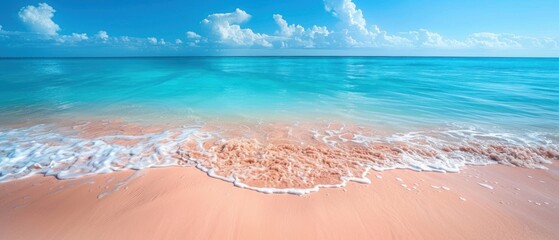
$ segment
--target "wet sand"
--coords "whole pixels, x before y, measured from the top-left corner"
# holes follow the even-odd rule
[[[350,183],[346,188],[322,189],[318,192],[300,196],[280,194],[266,194],[235,187],[230,183],[215,179],[192,167],[175,167],[146,169],[139,171],[126,171],[67,180],[58,180],[52,177],[37,176],[0,184],[0,231],[2,239],[391,239],[559,239],[559,167],[549,164],[550,171],[496,165],[480,167],[468,167],[461,172],[449,174],[395,170],[369,173],[372,184]]]

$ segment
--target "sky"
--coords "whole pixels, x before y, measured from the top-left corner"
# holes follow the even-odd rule
[[[169,56],[210,55],[330,55],[413,56],[526,56],[559,57],[559,1],[553,0],[388,0],[292,0],[273,1],[251,0],[207,0],[201,1],[181,0],[78,0],[74,1],[62,0],[32,1],[26,0],[1,0],[0,5],[0,57]]]

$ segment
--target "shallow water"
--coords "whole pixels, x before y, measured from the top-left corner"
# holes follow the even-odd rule
[[[16,179],[38,173],[55,175],[61,178],[74,177],[123,169],[173,165],[195,165],[212,175],[234,182],[239,185],[261,189],[310,189],[319,185],[330,186],[349,180],[367,181],[361,176],[369,169],[409,168],[416,170],[457,171],[466,164],[486,164],[499,163],[527,167],[542,167],[559,156],[559,59],[481,58],[372,58],[328,57],[289,58],[281,57],[189,57],[181,58],[22,59],[1,59],[0,65],[0,181]]]
[[[557,128],[559,121],[559,70],[559,59],[461,58],[277,58],[273,57],[257,58],[246,57],[240,58],[192,58],[150,58],[52,59],[34,59],[0,60],[0,108],[3,119],[19,120],[23,118],[87,114],[114,117],[119,116],[133,120],[154,118],[175,119],[202,117],[234,117],[276,120],[280,118],[339,119],[386,125],[420,124],[425,125],[454,123],[520,126],[524,127]]]

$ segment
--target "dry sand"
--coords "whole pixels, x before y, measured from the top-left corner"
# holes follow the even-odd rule
[[[319,192],[301,196],[289,195],[269,195],[235,187],[230,183],[208,177],[203,172],[190,167],[175,167],[127,171],[68,180],[58,180],[52,177],[35,176],[30,178],[0,184],[0,239],[391,239],[559,239],[559,167],[550,164],[550,170],[537,170],[503,166],[468,167],[458,174],[426,173],[398,170],[369,173],[372,185],[352,183],[341,189],[323,189]]]

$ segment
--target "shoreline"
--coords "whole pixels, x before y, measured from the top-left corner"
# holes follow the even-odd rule
[[[541,133],[518,135],[466,128],[428,130],[387,134],[378,129],[342,123],[314,123],[300,124],[264,123],[246,124],[228,123],[209,125],[186,125],[176,128],[155,125],[143,126],[118,120],[108,121],[63,123],[59,126],[35,125],[13,129],[0,133],[0,144],[6,152],[7,160],[3,163],[0,181],[12,180],[39,173],[55,176],[61,180],[85,175],[154,167],[193,166],[213,177],[231,182],[237,186],[265,192],[285,192],[300,194],[316,191],[318,187],[343,186],[347,181],[370,182],[364,175],[371,170],[409,169],[419,171],[458,172],[462,167],[495,164],[512,165],[538,169],[559,158],[556,144]]]
[[[477,167],[469,166],[459,173],[416,172],[408,170],[371,171],[368,176],[372,184],[349,183],[345,188],[326,188],[314,193],[298,196],[287,194],[266,194],[235,187],[231,183],[212,178],[192,167],[175,167],[153,168],[136,171],[129,170],[65,180],[37,175],[32,177],[0,184],[0,232],[8,239],[120,239],[124,238],[143,239],[174,239],[178,238],[197,239],[279,239],[294,238],[298,239],[377,238],[403,238],[442,239],[455,238],[474,239],[553,239],[559,237],[559,231],[556,224],[559,220],[559,189],[554,188],[559,182],[559,167],[549,163],[549,170],[529,169],[497,165]]]

